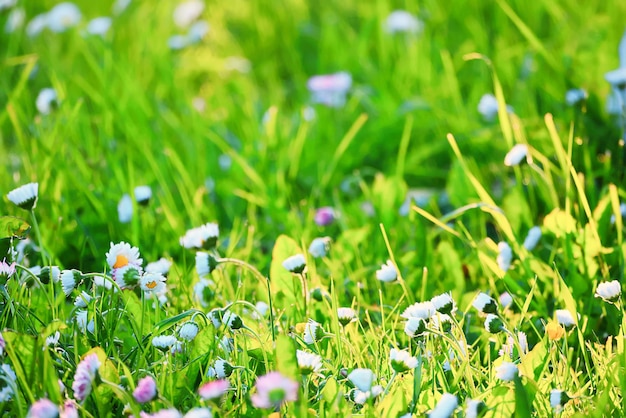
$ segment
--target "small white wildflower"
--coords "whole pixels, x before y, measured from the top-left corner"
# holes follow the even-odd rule
[[[556,318],[558,323],[566,328],[570,328],[574,326],[576,322],[569,310],[565,309],[560,309],[555,311]]]
[[[584,89],[578,88],[574,88],[576,89],[571,89],[567,91],[565,96],[565,100],[568,106],[574,106],[579,103],[587,99],[588,95]]]
[[[438,402],[435,407],[428,415],[429,418],[447,418],[451,417],[458,406],[458,400],[456,396],[449,393],[444,393]]]
[[[420,318],[426,320],[433,316],[437,310],[431,301],[427,301],[425,302],[418,302],[406,308],[401,315],[401,317],[409,319],[410,318]]]
[[[162,257],[158,261],[147,264],[145,271],[147,273],[159,273],[163,275],[167,275],[172,265],[172,261]]]
[[[118,213],[118,218],[121,223],[128,223],[132,220],[133,212],[133,203],[131,198],[129,194],[124,194],[120,200],[117,207]]]
[[[490,94],[484,94],[481,98],[478,105],[478,110],[485,120],[490,121],[494,119],[498,112],[498,103],[497,99],[494,95]]]
[[[306,258],[301,254],[297,254],[284,260],[282,264],[283,267],[290,272],[298,274],[303,272],[306,266]]]
[[[75,4],[68,2],[64,2],[56,5],[47,13],[47,27],[54,32],[65,32],[66,30],[75,26],[79,23],[82,17],[80,10]]]
[[[226,311],[223,315],[222,319],[222,323],[226,325],[232,330],[234,331],[239,329],[243,327],[243,322],[241,318],[236,314],[230,311]]]
[[[341,325],[345,327],[347,325],[352,322],[356,321],[356,313],[352,308],[346,307],[340,307],[337,311],[338,320]]]
[[[109,17],[98,17],[89,21],[85,32],[91,35],[104,37],[109,30],[112,24],[112,19]]]
[[[184,340],[189,341],[193,340],[197,335],[199,331],[198,325],[194,321],[185,322],[181,327],[179,331],[179,337]]]
[[[320,324],[310,318],[305,326],[303,337],[306,344],[310,345],[315,343],[323,338],[325,334],[324,330]]]
[[[557,411],[561,410],[565,405],[571,398],[567,394],[566,392],[557,389],[553,389],[550,393],[550,401],[551,407]]]
[[[504,165],[510,167],[519,165],[527,156],[529,150],[527,144],[516,144],[506,155],[504,161]]]
[[[13,8],[7,17],[7,21],[5,27],[5,33],[13,33],[22,27],[24,24],[26,16],[25,12],[23,8]]]
[[[511,247],[505,242],[499,242],[498,245],[499,255],[498,253],[497,260],[498,265],[504,272],[508,271],[511,265],[512,258],[513,256]]]
[[[532,251],[536,246],[541,238],[542,234],[541,228],[538,226],[533,226],[529,231],[524,241],[523,245],[528,251]]]
[[[309,254],[315,258],[321,258],[327,255],[330,248],[330,244],[331,240],[330,237],[318,237],[313,240],[310,245],[308,249]]]
[[[204,10],[205,6],[204,2],[200,0],[189,0],[181,3],[176,7],[173,13],[173,18],[174,22],[178,27],[182,28],[186,28],[191,25],[194,21],[198,19]]]
[[[371,389],[376,376],[371,369],[361,368],[357,368],[352,371],[347,377],[350,382],[358,389],[363,392],[367,392]]]
[[[412,338],[416,337],[422,334],[426,331],[426,323],[424,319],[416,317],[410,317],[405,324],[404,330],[407,335]]]
[[[299,369],[302,374],[307,375],[313,373],[317,373],[321,370],[322,366],[322,360],[319,355],[301,350],[297,350],[296,353],[298,365]]]
[[[501,380],[506,381],[511,381],[515,379],[519,374],[518,368],[515,364],[508,362],[502,362],[501,365],[496,368],[496,377]]]
[[[48,26],[47,15],[45,14],[39,14],[32,18],[27,25],[26,29],[26,33],[30,38],[34,37],[38,35]],[[41,110],[40,113],[44,113]]]
[[[605,282],[598,284],[595,295],[595,297],[599,297],[603,299],[608,302],[614,302],[618,300],[621,294],[621,285],[618,280],[614,280],[609,282]]]
[[[214,271],[218,264],[217,259],[212,255],[206,252],[198,251],[195,258],[196,260],[196,270],[200,278],[204,278],[210,274]]]
[[[449,293],[445,293],[440,295],[436,296],[431,299],[431,302],[437,311],[443,314],[450,314],[456,310],[456,306],[453,299]]]
[[[388,260],[386,264],[381,265],[380,269],[376,271],[376,277],[379,281],[386,282],[391,282],[396,280],[398,273],[396,268],[392,261]]]
[[[484,325],[485,329],[489,332],[494,334],[498,333],[503,330],[503,323],[501,319],[496,315],[492,314],[488,314],[485,320]]]
[[[148,204],[152,196],[152,189],[149,187],[151,186],[143,185],[142,186],[138,186],[134,188],[134,195],[135,199],[140,205],[144,205],[144,206]]]
[[[342,107],[346,101],[346,95],[352,85],[352,78],[350,74],[346,72],[341,72],[333,74],[312,76],[307,83],[307,87],[311,94],[311,99],[312,103],[319,103],[331,107]]]
[[[487,294],[481,292],[477,296],[473,301],[472,306],[482,313],[489,314],[493,314],[497,313],[498,307],[497,302]]]
[[[469,399],[466,402],[466,411],[465,409],[466,418],[478,418],[486,408],[485,402],[479,400]]]
[[[403,350],[398,350],[393,347],[390,351],[390,360],[391,366],[396,373],[402,373],[416,368],[418,363],[416,358],[410,355],[409,351]]]
[[[416,34],[422,31],[423,27],[423,23],[411,13],[403,10],[395,10],[389,14],[385,22],[385,29],[389,34],[403,33]]]
[[[77,270],[63,270],[60,275],[62,284],[63,290],[66,296],[69,296],[70,294],[79,283],[82,279],[82,274]]]
[[[199,227],[188,230],[184,236],[180,238],[180,244],[185,248],[193,248],[209,250],[215,248],[219,234],[219,226],[215,223],[208,223]]]
[[[513,301],[513,298],[509,292],[505,292],[500,295],[499,300],[503,308],[506,308],[512,305]]]
[[[45,342],[45,346],[47,347],[52,346],[56,346],[58,343],[61,335],[59,331],[56,331],[54,334],[47,337]]]
[[[171,335],[165,335],[163,336],[157,336],[153,337],[152,341],[152,345],[157,348],[163,350],[161,351],[166,351],[176,344],[177,340],[175,336]]]
[[[7,198],[13,203],[19,207],[25,210],[31,210],[35,208],[37,203],[38,197],[38,183],[28,183],[10,191],[7,195]]]
[[[80,308],[86,308],[91,300],[93,299],[93,297],[84,291],[82,291],[81,294],[76,297],[74,303],[75,307]]]

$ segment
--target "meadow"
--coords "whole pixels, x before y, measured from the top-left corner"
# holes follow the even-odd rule
[[[0,415],[10,417],[374,417],[622,417],[626,410],[626,322],[622,296],[624,261],[626,86],[626,3],[564,0],[424,1],[196,0],[78,0],[74,3],[46,0],[0,0]]]

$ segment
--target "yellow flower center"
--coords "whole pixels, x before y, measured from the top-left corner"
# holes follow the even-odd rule
[[[115,263],[113,266],[113,268],[118,268],[123,267],[129,264],[129,261],[127,257],[123,255],[119,254],[121,255],[117,255]]]
[[[155,281],[151,281],[153,282],[148,282],[146,285],[147,288],[149,289],[153,289],[157,286],[157,282]]]

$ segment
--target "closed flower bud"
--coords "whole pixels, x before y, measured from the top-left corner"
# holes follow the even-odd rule
[[[475,299],[472,304],[474,308],[476,308],[479,312],[487,314],[496,314],[498,310],[498,306],[496,301],[485,293],[479,293]]]
[[[484,323],[485,329],[489,332],[495,334],[501,332],[503,329],[503,323],[501,319],[496,315],[492,314],[488,314]]]

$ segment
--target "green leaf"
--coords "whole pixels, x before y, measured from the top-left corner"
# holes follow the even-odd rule
[[[294,283],[300,283],[296,278],[295,282],[292,274],[283,267],[282,262],[289,257],[302,252],[295,240],[285,235],[280,235],[276,241],[272,254],[272,260],[270,270],[270,276],[272,295],[275,308],[279,309],[288,309],[290,312],[296,304],[296,298],[301,297],[299,287],[294,287]]]
[[[278,335],[276,343],[276,360],[277,370],[284,375],[292,378],[298,381],[300,375],[296,357],[296,350],[292,339],[285,335]]]
[[[568,213],[558,208],[556,208],[544,218],[544,232],[552,234],[558,238],[570,234],[575,233],[577,227],[576,220]]]
[[[27,222],[22,219],[16,217],[10,216],[2,216],[0,219],[0,238],[14,238],[24,239],[28,234],[30,230],[31,226]]]
[[[440,257],[441,264],[444,268],[447,274],[454,282],[454,291],[462,295],[465,291],[465,282],[461,259],[451,244],[446,241],[442,241],[438,246],[436,252]]]
[[[522,382],[521,378],[517,377],[515,380],[515,417],[523,418],[527,418],[532,416],[532,405],[525,387]]]

